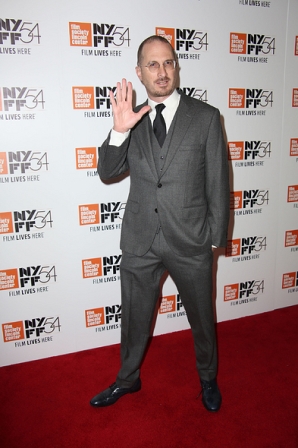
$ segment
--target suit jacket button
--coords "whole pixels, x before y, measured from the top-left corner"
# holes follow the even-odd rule
[[[162,186],[162,184],[160,182],[158,185],[158,188],[161,188]]]
[[[158,213],[158,209],[156,207],[155,209],[155,213]]]

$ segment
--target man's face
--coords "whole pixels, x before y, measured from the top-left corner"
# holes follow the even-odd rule
[[[166,43],[156,41],[144,44],[140,66],[135,67],[137,75],[145,87],[149,98],[157,102],[162,102],[169,96],[170,96],[176,87],[178,72],[178,66],[173,70],[164,68],[163,63],[168,60],[173,60],[173,53],[170,46]],[[157,72],[152,73],[146,66],[149,63],[154,61],[157,62],[161,65]]]

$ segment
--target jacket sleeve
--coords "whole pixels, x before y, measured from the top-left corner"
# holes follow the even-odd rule
[[[206,194],[208,206],[208,221],[211,231],[212,245],[219,247],[227,245],[227,235],[230,212],[229,204],[230,200],[229,181],[229,172],[226,145],[224,141],[220,120],[220,113],[216,108],[211,119],[206,144],[205,166],[206,182]]]
[[[110,132],[107,138],[99,149],[99,152],[97,169],[99,176],[104,180],[114,178],[122,174],[128,170],[127,154],[130,138],[130,136],[128,136],[121,146],[116,146],[110,145]]]

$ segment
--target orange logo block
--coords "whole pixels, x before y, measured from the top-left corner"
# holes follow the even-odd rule
[[[97,147],[91,147],[87,148],[76,148],[76,168],[79,169],[96,169],[97,165],[96,148]]]
[[[293,90],[292,97],[292,107],[298,107],[298,88],[294,88]]]
[[[291,230],[285,232],[285,247],[294,246],[298,245],[298,230]]]
[[[163,37],[168,40],[171,45],[172,45],[173,49],[175,49],[175,30],[176,29],[172,28],[156,27],[155,32],[156,35]]]
[[[238,256],[240,255],[241,243],[240,239],[236,239],[234,240],[228,240],[226,250],[226,257],[234,256]]]
[[[282,281],[282,287],[283,289],[288,288],[295,287],[296,277],[296,273],[294,272],[290,272],[292,273],[287,273],[283,274]]]
[[[12,213],[10,212],[2,212],[4,213],[0,213],[0,234],[9,233],[13,233],[13,222]]]
[[[79,213],[80,225],[86,225],[99,224],[100,220],[99,219],[99,205],[97,204],[89,204],[87,205],[83,205],[79,206]]]
[[[245,106],[245,89],[233,88],[234,89],[229,89],[229,108],[244,108]]]
[[[73,101],[73,108],[76,109],[94,109],[94,88],[92,87],[72,87]]]
[[[242,33],[230,33],[230,53],[237,54],[246,54],[247,42],[247,35]]]
[[[295,56],[298,56],[298,36],[295,36],[295,48],[294,52]]]
[[[0,273],[0,290],[4,290],[11,289],[19,288],[18,272],[17,269],[9,269],[7,270],[1,270]]]
[[[242,141],[238,142],[230,142],[228,143],[229,155],[229,160],[243,160],[244,154],[244,142]]]
[[[7,157],[5,152],[0,152],[0,175],[4,174],[8,174],[8,170]]]
[[[242,191],[237,191],[235,192],[231,192],[230,195],[230,209],[237,209],[242,208]]]
[[[88,47],[92,46],[92,36],[91,23],[77,23],[71,22],[69,23],[70,45],[73,46],[88,46]]]
[[[290,156],[298,156],[298,138],[294,138],[290,140]]]
[[[102,306],[101,308],[97,308],[88,310],[85,311],[85,314],[86,328],[96,326],[103,325],[105,324],[104,309]]]
[[[4,342],[8,342],[17,340],[24,339],[24,328],[22,320],[21,321],[15,322],[2,324],[2,328],[3,338]]]
[[[239,284],[233,284],[229,285],[226,285],[224,288],[224,301],[226,301],[235,300],[239,298]]]
[[[94,258],[90,259],[82,260],[82,266],[83,278],[97,277],[102,276],[102,262],[101,258]]]
[[[298,202],[298,185],[291,185],[293,186],[288,186],[288,193],[287,202]]]
[[[176,311],[176,304],[175,295],[169,295],[171,296],[166,296],[162,297],[161,303],[159,309],[159,314],[162,314]]]

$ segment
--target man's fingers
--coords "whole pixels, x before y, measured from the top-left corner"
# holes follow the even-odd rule
[[[148,112],[150,112],[151,108],[148,104],[147,106],[145,106],[136,114],[139,118],[140,120],[144,114],[145,115]]]
[[[127,87],[127,100],[131,105],[132,103],[132,91],[133,93],[132,87],[132,83],[130,82],[128,82]]]

